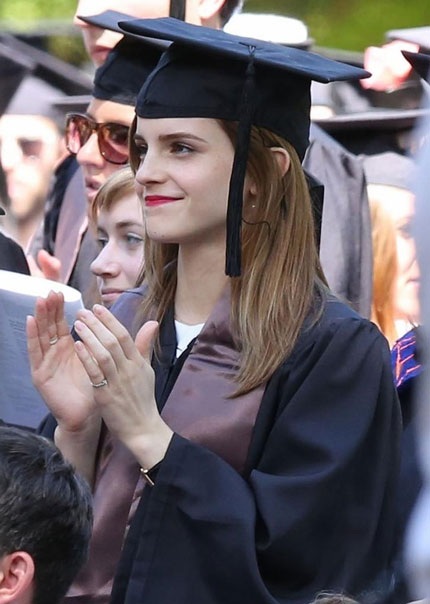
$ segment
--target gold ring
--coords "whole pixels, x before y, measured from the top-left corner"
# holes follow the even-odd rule
[[[100,388],[104,386],[108,385],[107,379],[105,377],[102,381],[96,384],[92,382],[91,383],[92,387],[95,388]]]
[[[51,346],[56,344],[57,343],[59,339],[57,335],[54,336],[49,339],[49,343]]]

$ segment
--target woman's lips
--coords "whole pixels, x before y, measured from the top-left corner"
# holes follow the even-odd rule
[[[166,196],[158,195],[148,195],[146,196],[145,197],[145,205],[148,207],[153,207],[163,205],[169,203],[175,202],[181,199],[182,198]]]
[[[102,290],[100,294],[101,296],[102,301],[104,305],[111,305],[124,291],[125,290],[106,289]]]

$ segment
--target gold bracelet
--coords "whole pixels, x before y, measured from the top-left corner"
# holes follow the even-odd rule
[[[140,471],[144,479],[147,483],[149,486],[153,487],[155,484],[153,479],[151,478],[150,473],[157,470],[161,464],[163,460],[159,460],[161,461],[159,462],[152,467],[148,469],[147,469],[140,467]]]

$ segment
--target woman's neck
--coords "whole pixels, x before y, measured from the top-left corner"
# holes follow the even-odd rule
[[[225,274],[225,266],[224,253],[220,253],[219,248],[208,246],[202,246],[197,249],[195,245],[191,246],[180,246],[178,255],[177,272],[177,285],[175,297],[175,318],[184,323],[192,325],[206,322],[214,306],[228,282],[228,278]]]

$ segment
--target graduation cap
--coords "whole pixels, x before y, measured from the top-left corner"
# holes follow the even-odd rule
[[[102,100],[106,100],[134,106],[136,101],[136,96],[147,77],[157,63],[166,45],[158,40],[150,40],[144,39],[140,36],[125,34],[124,38],[119,41],[114,48],[110,51],[106,60],[96,71],[92,93],[93,97]],[[119,28],[118,21],[125,18],[132,18],[125,14],[110,10],[97,15],[77,17],[83,21],[92,25],[124,34],[125,32]]]
[[[413,68],[418,74],[421,78],[427,82],[429,81],[430,71],[430,54],[409,52],[410,51],[402,51],[403,56],[409,61]]]
[[[0,43],[0,79],[1,83],[0,96],[0,116],[3,114],[10,101],[16,92],[24,77],[34,69],[34,63],[30,58],[18,51],[13,52],[4,44]]]
[[[413,151],[415,146],[419,145],[415,126],[423,118],[430,114],[429,108],[406,109],[374,108],[369,110],[335,115],[325,117],[315,116],[312,121],[317,124],[353,154],[373,154],[391,150],[400,153],[408,153]]]
[[[238,122],[238,134],[230,186],[227,219],[226,273],[231,276],[240,276],[240,233],[242,216],[243,188],[247,162],[250,131],[252,125],[269,129],[290,142],[302,160],[309,141],[310,111],[310,85],[312,78],[324,82],[340,79],[368,77],[368,71],[333,61],[307,51],[282,46],[259,40],[232,35],[222,31],[194,25],[169,18],[120,22],[120,28],[136,34],[173,41],[138,94],[136,109],[137,116],[148,118],[181,117],[205,117]]]
[[[412,190],[415,167],[415,163],[411,157],[394,152],[386,152],[367,156],[363,156],[363,167],[367,184],[390,186],[408,190]]]
[[[389,30],[386,34],[387,39],[391,41],[394,40],[400,40],[417,44],[420,48],[420,52],[430,52],[430,26],[419,27]]]
[[[18,53],[22,56],[27,58],[33,65],[32,75],[42,80],[51,86],[59,90],[61,94],[70,95],[74,95],[89,94],[92,87],[92,78],[89,74],[78,68],[46,52],[18,39],[10,34],[0,33],[0,42],[8,48],[10,56],[14,56]]]

